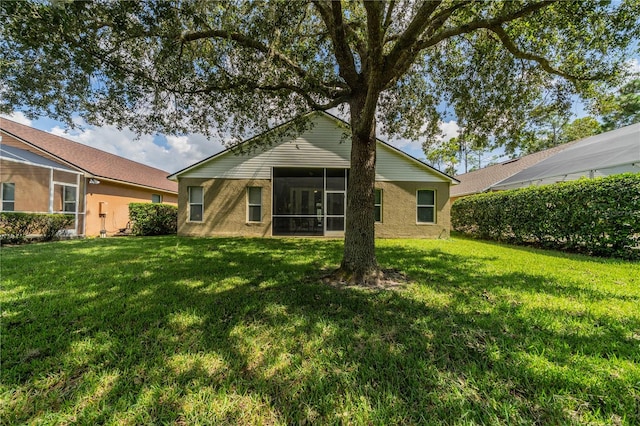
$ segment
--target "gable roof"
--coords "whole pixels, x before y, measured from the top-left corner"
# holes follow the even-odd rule
[[[503,162],[470,172],[455,176],[460,182],[460,184],[451,188],[451,197],[458,197],[487,191],[494,185],[501,182],[517,173],[550,157],[568,148],[576,142],[571,142],[534,153],[515,159],[508,160]]]
[[[638,123],[576,141],[566,149],[553,155],[526,169],[492,186],[492,189],[507,189],[516,188],[533,184],[545,184],[577,179],[581,177],[594,177],[629,172],[640,172],[640,123]]]
[[[166,179],[167,172],[79,143],[3,118],[0,121],[0,130],[12,136],[31,147],[71,166],[90,176],[174,193],[178,192],[177,184]]]
[[[404,161],[408,162],[410,166],[436,176],[440,179],[455,184],[459,183],[456,179],[440,171],[393,146],[379,139],[376,139],[377,144],[382,147],[385,151],[396,157],[400,158]],[[233,153],[235,147],[231,147],[204,159],[170,175],[168,179],[177,180],[179,176],[196,170],[203,167],[208,163],[219,160]],[[339,127],[345,129],[350,129],[350,125],[337,117],[324,111],[315,111],[307,114],[307,117],[322,117],[332,121]],[[289,125],[294,120],[290,120],[272,129],[241,142],[239,146],[246,145],[258,142],[261,137],[267,133],[271,132]],[[279,144],[275,144],[264,152],[274,149]],[[349,156],[347,152],[345,163],[349,164]],[[300,146],[296,142],[296,148],[300,150]],[[331,164],[337,167],[338,164]],[[255,154],[260,155],[261,153]]]

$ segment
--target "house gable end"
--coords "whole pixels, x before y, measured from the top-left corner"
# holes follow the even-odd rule
[[[312,119],[315,126],[293,139],[281,140],[266,148],[260,148],[249,154],[237,154],[232,150],[224,151],[190,167],[170,176],[170,179],[181,178],[270,179],[272,167],[317,167],[350,168],[351,141],[348,132],[348,124],[326,113],[316,113]],[[392,147],[378,140],[377,147],[376,181],[458,182],[453,179]],[[250,141],[245,143],[258,143]]]

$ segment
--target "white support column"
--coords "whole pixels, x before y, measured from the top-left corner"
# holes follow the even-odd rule
[[[80,176],[78,173],[76,176],[76,188],[75,193],[76,191],[75,198],[76,201],[75,214],[74,231],[77,237],[78,231],[78,225],[79,203],[79,194]]]
[[[50,191],[49,206],[48,211],[50,214],[53,213],[54,193],[54,187],[55,187],[53,175],[54,171],[52,167],[50,170],[50,178],[49,187]]]

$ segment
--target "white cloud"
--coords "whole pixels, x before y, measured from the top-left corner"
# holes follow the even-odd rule
[[[182,136],[163,136],[155,137],[151,135],[137,136],[131,129],[120,130],[113,126],[91,126],[82,121],[78,121],[79,129],[66,129],[56,126],[48,130],[52,134],[67,138],[75,141],[119,156],[173,173],[205,158],[223,149],[222,145],[216,141],[212,141],[200,134],[193,134]]]
[[[0,117],[6,118],[16,122],[24,125],[31,126],[32,124],[32,120],[28,119],[22,112],[18,111],[13,113],[9,115],[3,115],[5,114],[0,115]]]
[[[634,74],[640,74],[640,62],[638,58],[632,58],[626,61],[626,63],[629,71]]]
[[[422,140],[407,139],[401,138],[393,139],[388,141],[391,145],[415,155],[414,152],[422,152]],[[440,128],[442,132],[438,139],[444,141],[448,140],[459,135],[460,128],[454,120],[440,123]]]
[[[442,140],[447,141],[453,138],[454,137],[458,137],[460,133],[460,128],[454,120],[444,123],[441,124],[441,128],[443,132],[443,135]]]

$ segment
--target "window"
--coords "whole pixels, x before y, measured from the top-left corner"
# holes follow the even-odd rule
[[[162,195],[156,194],[152,194],[152,203],[162,203],[163,199]]]
[[[63,186],[63,212],[76,212],[76,187],[72,186]]]
[[[262,222],[262,187],[247,187],[248,217],[248,222]]]
[[[14,211],[15,207],[15,183],[2,183],[2,211]]]
[[[188,187],[189,201],[189,221],[194,222],[203,222],[203,187],[190,186]]]
[[[417,190],[417,223],[435,223],[435,191],[431,190]]]
[[[382,189],[375,189],[374,213],[375,222],[379,223],[382,222]]]

